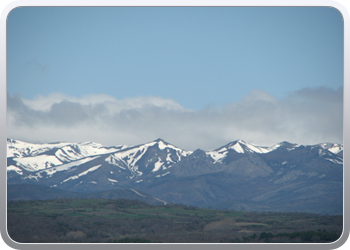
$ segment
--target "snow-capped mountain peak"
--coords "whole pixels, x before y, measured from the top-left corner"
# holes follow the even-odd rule
[[[219,162],[221,162],[223,158],[227,156],[228,151],[233,151],[240,154],[249,153],[253,153],[264,154],[269,153],[281,147],[285,147],[288,150],[292,150],[299,146],[298,144],[294,144],[287,142],[282,142],[269,147],[270,146],[261,146],[251,143],[249,143],[245,141],[240,139],[229,143],[215,150],[208,151],[207,154],[208,155],[212,157],[214,161],[214,163]]]
[[[69,143],[62,142],[54,143],[42,143],[44,144],[29,143],[17,140],[11,139],[7,139],[7,157],[19,157],[34,156],[43,153],[52,149],[56,147],[58,148],[63,147],[69,144]]]
[[[86,165],[93,161],[96,161],[96,166],[101,164],[101,170],[105,167],[110,168],[111,172],[122,172],[124,177],[131,178],[143,176],[154,176],[158,177],[166,175],[172,172],[171,168],[185,158],[193,153],[193,151],[185,151],[161,139],[134,146],[129,146],[121,145],[113,147],[104,147],[100,144],[92,142],[69,143],[65,142],[40,144],[28,143],[8,138],[7,143],[8,149],[7,156],[7,169],[11,176],[20,175],[27,178],[41,178],[43,172],[49,177],[59,172],[65,171],[69,171],[77,166]],[[312,146],[303,146],[287,142],[283,142],[270,146],[261,146],[247,142],[243,140],[236,140],[225,145],[215,150],[201,152],[212,159],[211,163],[226,164],[240,155],[251,154],[265,155],[277,150],[282,154],[296,149],[300,146],[300,150],[316,150],[319,158],[338,164],[342,164],[342,155],[339,153],[344,149],[342,144],[323,143]],[[140,178],[136,181],[142,182]]]
[[[29,143],[7,138],[7,158],[11,158],[16,166],[10,164],[9,168],[16,171],[19,167],[31,172],[57,166],[91,156],[116,152],[125,147],[124,145],[113,147],[104,147],[100,144],[91,142],[73,143],[66,142],[48,143],[38,144],[40,143]]]
[[[143,172],[155,172],[166,169],[170,167],[177,162],[181,160],[181,158],[186,156],[193,151],[185,151],[170,144],[161,139],[158,139],[153,141],[121,150],[107,157],[105,161],[122,169],[129,169],[134,175],[139,176],[143,174]]]
[[[271,147],[265,146],[260,146],[250,143],[247,142],[243,140],[237,140],[226,144],[226,145],[215,150],[209,151],[212,152],[217,152],[222,154],[226,151],[229,150],[233,150],[237,152],[238,153],[267,153],[272,151],[276,149],[282,145],[278,144],[277,144]]]

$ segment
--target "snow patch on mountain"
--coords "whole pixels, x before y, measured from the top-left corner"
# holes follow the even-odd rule
[[[335,159],[337,158],[332,159],[328,158],[324,158],[327,160],[337,164],[341,164],[342,165],[343,164],[343,160],[341,158]]]
[[[106,158],[106,161],[111,164],[115,165],[123,169],[126,169],[118,162],[123,162],[128,168],[131,171],[136,174],[136,173],[140,172],[138,171],[138,167],[136,164],[139,160],[145,153],[149,145],[146,144],[141,146],[123,150],[115,153],[112,155]]]
[[[228,152],[228,150],[224,148],[225,149],[222,149],[218,151],[210,151],[206,152],[207,155],[211,157],[214,161],[214,163],[221,162],[221,161],[225,156],[226,158],[226,156]]]
[[[324,149],[326,149],[332,153],[335,154],[337,154],[343,150],[343,145],[339,144],[327,143],[323,143],[321,144],[317,144]]]
[[[65,161],[71,161],[80,159],[88,156],[105,154],[112,153],[118,151],[119,151],[122,146],[119,146],[115,148],[103,148],[101,144],[93,143],[89,142],[89,143],[74,144],[65,146],[56,151],[55,156],[59,159],[64,162]]]
[[[82,176],[88,174],[88,173],[96,170],[103,164],[98,165],[93,167],[92,167],[85,171],[77,175],[72,176],[62,181],[61,183],[71,180],[77,179]]]
[[[22,175],[23,175],[23,172],[21,168],[20,170],[20,168],[13,165],[11,165],[7,167],[7,171],[15,171],[17,174]]]
[[[160,175],[156,175],[155,177],[160,178],[158,177],[162,177],[166,175],[170,174],[170,171],[169,171],[165,173]]]
[[[152,172],[156,172],[157,171],[163,166],[164,162],[162,162],[160,157],[158,157],[158,161],[154,164],[154,170],[153,168]]]
[[[228,148],[233,149],[237,152],[240,153],[253,152],[261,154],[265,154],[275,150],[281,146],[281,144],[276,144],[271,147],[265,146],[260,146],[241,140],[237,140],[231,147],[230,143]]]
[[[88,162],[100,156],[96,156],[94,157],[89,157],[76,161],[64,164],[39,171],[26,177],[25,176],[25,180],[27,178],[31,179],[33,178],[37,180],[39,179],[37,178],[41,178],[44,176],[41,174],[46,173],[47,177],[52,177],[52,175],[58,172],[62,171],[66,171],[74,167]]]
[[[245,147],[246,146],[253,152],[264,154],[273,151],[281,146],[280,144],[277,144],[271,147],[259,146],[252,144],[251,144],[244,142]]]
[[[109,178],[108,177],[108,181],[113,182],[111,183],[115,183],[119,181]]]
[[[244,153],[244,151],[240,144],[241,143],[237,143],[232,146],[228,148],[230,149],[234,149],[236,152],[240,153]]]
[[[32,157],[27,157],[13,158],[13,159],[16,163],[17,166],[21,167],[26,170],[31,172],[49,168],[54,166],[61,165],[62,163],[57,157],[50,155],[40,155]]]
[[[68,145],[69,143],[62,142],[58,143],[47,143],[39,144],[29,143],[17,140],[11,139],[7,139],[7,157],[19,157],[34,156],[39,154],[50,150],[54,148],[59,148]]]
[[[94,157],[87,157],[83,159],[68,163],[60,165],[61,166],[54,167],[40,171],[40,173],[46,172],[46,174],[50,176],[50,177],[57,172],[61,171],[65,171],[68,170],[73,167],[78,166],[82,164],[86,163],[99,157],[100,156],[96,156]]]
[[[126,170],[126,168],[122,166],[121,165],[119,161],[121,160],[121,159],[114,155],[111,155],[109,156],[104,160],[108,163],[112,165],[114,165],[124,170]]]
[[[172,162],[173,163],[174,162],[171,158],[170,156],[172,155],[169,153],[167,155],[166,161],[168,162]]]

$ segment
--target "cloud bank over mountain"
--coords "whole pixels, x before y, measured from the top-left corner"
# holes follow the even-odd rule
[[[71,142],[86,141],[95,141],[104,145],[137,144],[160,138],[169,141],[186,150],[192,150],[199,148],[206,150],[213,149],[233,140],[240,139],[268,146],[283,141],[288,141],[303,144],[314,144],[324,142],[343,143],[343,88],[334,89],[321,87],[319,88],[306,88],[290,93],[284,99],[278,99],[263,90],[254,89],[247,95],[237,102],[228,103],[224,106],[217,107],[209,105],[201,109],[195,110],[187,109],[172,99],[150,96],[127,98],[120,100],[106,94],[84,96],[80,98],[58,93],[52,93],[47,96],[39,96],[33,100],[29,100],[17,95],[7,95],[7,137],[32,142],[44,142],[67,141]]]

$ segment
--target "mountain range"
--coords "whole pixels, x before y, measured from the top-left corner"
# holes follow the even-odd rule
[[[292,211],[331,214],[343,214],[343,145],[334,143],[324,143],[313,145],[300,145],[288,142],[282,142],[270,147],[257,145],[241,140],[234,141],[214,150],[206,151],[199,149],[192,151],[186,151],[160,139],[134,146],[122,145],[106,147],[94,142],[72,143],[63,142],[39,144],[29,143],[7,138],[7,179],[9,199],[16,199],[11,197],[22,197],[24,184],[32,184],[39,185],[46,190],[52,189],[83,194],[94,194],[104,192],[114,193],[111,197],[117,197],[116,192],[128,192],[135,198],[156,200],[162,203],[179,203],[193,206],[250,211]],[[27,196],[31,197],[31,193],[27,191]],[[123,197],[129,197],[126,193]]]

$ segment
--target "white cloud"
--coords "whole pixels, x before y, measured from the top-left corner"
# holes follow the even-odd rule
[[[208,107],[200,110],[187,110],[174,100],[157,97],[142,97],[119,100],[107,95],[91,95],[80,98],[54,93],[47,96],[39,96],[33,100],[27,100],[19,96],[8,96],[8,137],[33,142],[72,141],[94,141],[107,145],[130,144],[138,144],[161,138],[175,145],[187,150],[216,148],[236,139],[241,139],[257,144],[269,146],[282,141],[288,141],[303,144],[314,144],[324,142],[331,142],[342,143],[342,107],[343,103],[342,94],[342,89],[335,90],[324,88],[306,89],[291,93],[287,98],[279,100],[273,96],[261,90],[253,90],[239,102],[231,103],[222,107],[212,108]]]
[[[253,103],[261,101],[266,102],[270,102],[274,103],[277,102],[276,98],[272,95],[262,90],[258,89],[253,89],[250,94],[243,97],[243,101],[246,103]]]
[[[30,100],[22,98],[21,99],[24,104],[30,108],[39,111],[49,111],[52,105],[60,103],[66,101],[73,103],[78,103],[82,105],[97,105],[102,104],[106,106],[112,112],[119,112],[125,109],[130,109],[141,108],[147,105],[151,105],[161,107],[165,107],[169,109],[183,109],[181,105],[174,101],[170,99],[166,99],[159,97],[154,97],[152,96],[148,97],[126,98],[122,100],[119,100],[111,96],[105,94],[91,95],[83,96],[82,98],[78,98],[73,96],[69,96],[61,93],[52,93],[47,96],[38,95],[34,100]]]

